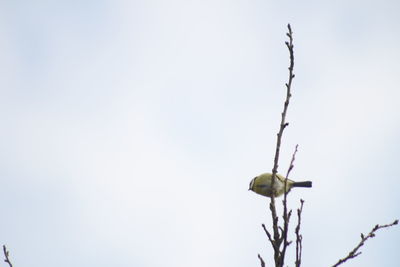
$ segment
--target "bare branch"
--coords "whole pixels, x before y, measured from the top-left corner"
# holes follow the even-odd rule
[[[284,225],[283,229],[279,227],[275,201],[274,183],[276,182],[276,176],[278,171],[280,151],[283,133],[284,129],[290,124],[286,120],[287,111],[291,96],[291,87],[293,79],[295,76],[293,73],[294,63],[294,59],[292,30],[290,24],[288,24],[288,33],[286,34],[289,38],[289,41],[285,42],[290,54],[289,73],[288,82],[285,84],[286,88],[286,98],[284,102],[283,110],[281,114],[281,120],[279,130],[277,134],[275,155],[274,158],[274,163],[272,171],[272,180],[271,182],[272,194],[270,202],[270,207],[272,219],[272,224],[273,235],[267,231],[263,224],[264,231],[265,231],[274,250],[274,255],[275,267],[283,267],[286,248],[290,244],[287,240],[288,225],[290,217],[291,212],[288,212],[286,207],[283,218],[284,218]],[[280,250],[282,243],[284,244],[282,253]],[[286,195],[285,198],[286,201]]]
[[[278,170],[278,166],[280,151],[281,142],[284,129],[289,125],[286,121],[286,117],[287,111],[291,96],[291,89],[292,81],[295,76],[293,73],[294,63],[294,58],[293,41],[292,32],[290,24],[288,24],[288,31],[287,35],[289,38],[289,42],[284,42],[288,48],[290,56],[289,73],[288,83],[286,83],[286,98],[284,104],[283,111],[281,114],[281,120],[280,127],[279,131],[277,135],[277,141],[274,160],[274,165],[272,171],[272,188],[275,181],[275,177]],[[275,198],[271,197],[271,200]]]
[[[262,228],[263,228],[271,244],[275,251],[275,244],[274,240],[269,232],[266,228],[264,224],[262,224]]]
[[[286,98],[284,104],[283,111],[281,114],[281,121],[279,131],[277,135],[276,152],[275,150],[274,165],[272,171],[272,178],[271,187],[274,188],[275,179],[278,171],[280,150],[283,133],[284,129],[288,126],[286,119],[287,111],[291,96],[291,89],[292,81],[295,75],[293,74],[294,62],[293,39],[292,34],[292,30],[290,24],[288,24],[288,31],[287,36],[289,37],[289,41],[285,43],[288,48],[290,57],[289,72],[288,83],[286,83]],[[287,208],[284,216],[284,230],[282,233],[283,236],[280,236],[278,228],[278,221],[275,204],[274,194],[273,192],[271,199],[270,208],[272,216],[273,223],[274,237],[274,252],[275,266],[280,267],[284,266],[284,260],[287,244],[287,231],[288,225],[285,225],[288,223]],[[283,241],[284,245],[281,253],[279,250],[279,248]]]
[[[287,247],[291,242],[287,242],[287,238],[291,213],[291,209],[288,213],[287,204],[287,196],[288,192],[286,191],[285,191],[283,203],[283,207],[284,207],[283,211],[283,215],[284,227],[282,233],[282,238],[284,239],[282,251],[281,256],[284,260]],[[295,157],[298,150],[298,145],[296,145],[294,153],[293,153],[291,161],[286,175],[285,184],[285,188],[287,188],[287,183],[289,175],[294,166]]]
[[[9,267],[12,267],[13,266],[10,260],[9,259],[9,251],[7,250],[5,245],[3,245],[3,252],[5,257],[4,262],[8,263]]]
[[[295,147],[295,150],[292,156],[292,157],[289,168],[288,169],[286,176],[286,178],[288,178],[290,173],[294,167],[294,163],[296,155],[298,151],[298,143]]]
[[[281,240],[279,232],[278,218],[276,210],[274,194],[274,192],[271,197],[271,199],[270,208],[272,217],[273,225],[273,239],[272,244],[274,251],[274,258],[276,265],[276,267],[279,267],[278,263],[279,261],[280,250],[279,250],[281,242]],[[271,185],[272,189],[275,180],[274,176],[273,174]]]
[[[335,264],[331,267],[335,267],[338,266],[342,264],[348,260],[356,257],[360,255],[362,253],[357,251],[364,245],[364,243],[370,238],[376,237],[375,236],[375,232],[383,228],[387,228],[398,224],[398,220],[395,220],[393,223],[384,225],[378,225],[378,224],[370,231],[368,235],[365,236],[365,235],[361,233],[361,240],[358,244],[345,258],[341,259]]]
[[[295,265],[296,267],[300,267],[301,263],[302,251],[302,235],[300,234],[301,220],[301,216],[303,208],[304,200],[302,199],[300,200],[301,204],[299,209],[297,209],[298,221],[298,223],[295,230],[296,238],[296,258]]]
[[[260,255],[259,253],[258,256],[258,257],[260,261],[261,265],[261,267],[265,267],[265,263],[263,259]]]

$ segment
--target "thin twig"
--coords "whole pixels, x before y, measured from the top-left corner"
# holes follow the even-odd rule
[[[293,154],[292,153],[292,157],[289,168],[288,169],[286,176],[286,181],[284,182],[287,182],[287,178],[288,178],[290,173],[294,167],[294,163],[296,155],[298,151],[298,143],[295,147],[295,150]],[[286,194],[287,196],[287,193]]]
[[[260,261],[261,265],[261,267],[265,267],[265,263],[263,259],[260,255],[259,253],[258,256],[258,257]]]
[[[9,251],[7,250],[5,245],[3,245],[3,252],[5,257],[4,262],[8,263],[9,267],[12,267],[12,264],[10,260],[9,259]]]
[[[369,233],[369,234],[365,236],[365,235],[361,233],[361,240],[357,246],[344,258],[339,260],[337,263],[332,266],[333,267],[339,266],[340,265],[348,260],[356,257],[360,255],[363,252],[358,252],[358,251],[364,244],[369,238],[371,238],[375,237],[375,232],[383,228],[387,228],[398,224],[398,220],[395,220],[394,222],[390,224],[382,225],[377,224]]]
[[[300,234],[301,220],[301,216],[303,208],[304,200],[302,199],[300,200],[301,204],[299,209],[297,209],[298,221],[298,223],[295,230],[296,238],[296,258],[295,265],[296,267],[300,267],[301,263],[302,251],[302,235]]]
[[[296,145],[294,153],[293,153],[291,161],[286,175],[284,187],[285,188],[285,192],[283,201],[283,205],[284,209],[283,214],[284,227],[282,233],[283,242],[283,246],[281,254],[281,258],[284,259],[285,257],[286,250],[289,245],[292,242],[288,242],[287,237],[288,233],[289,223],[292,211],[290,210],[288,213],[287,204],[287,197],[288,191],[286,191],[288,178],[290,173],[294,166],[295,157],[298,150],[298,145]],[[283,260],[282,262],[282,267],[283,265]]]
[[[263,228],[271,244],[275,251],[275,244],[274,240],[269,232],[266,228],[265,224],[262,224],[262,228]]]

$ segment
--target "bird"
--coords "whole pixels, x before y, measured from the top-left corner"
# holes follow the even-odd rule
[[[272,196],[271,184],[272,180],[272,173],[264,173],[252,179],[249,186],[249,190],[261,195],[268,197]],[[280,174],[276,174],[276,178],[274,184],[274,197],[279,197],[285,193],[285,182],[286,178]],[[287,178],[286,191],[287,193],[294,187],[305,187],[309,188],[313,186],[311,181],[296,182]]]

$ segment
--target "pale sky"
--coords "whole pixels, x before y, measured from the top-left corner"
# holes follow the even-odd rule
[[[0,5],[0,199],[1,203],[0,242],[7,245],[14,266],[53,266],[184,267],[259,266],[258,253],[271,265],[273,255],[260,224],[271,225],[268,200],[247,190],[251,179],[261,173],[271,171],[287,76],[288,54],[284,44],[287,23],[291,23],[294,33],[296,77],[293,84],[293,96],[288,115],[289,127],[285,130],[279,171],[285,174],[295,145],[300,145],[291,179],[313,180],[313,189],[294,189],[289,196],[290,207],[296,210],[300,198],[306,200],[303,215],[303,266],[330,266],[343,257],[359,242],[361,232],[366,233],[376,224],[389,223],[400,217],[399,179],[400,95],[399,79],[400,5],[398,1],[270,1],[266,0],[146,1],[107,0],[89,1],[2,1]],[[362,248],[363,254],[345,265],[355,267],[398,266],[398,244],[400,240],[400,228],[397,226],[380,232]],[[289,251],[288,265],[293,266],[294,245]]]

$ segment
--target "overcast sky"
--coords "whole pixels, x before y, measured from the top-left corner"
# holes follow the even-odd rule
[[[306,200],[303,215],[303,265],[312,267],[330,266],[343,257],[359,242],[361,232],[366,233],[376,224],[389,223],[400,217],[400,198],[398,191],[400,176],[399,152],[400,148],[400,67],[400,5],[398,1],[298,1],[238,0],[168,1],[146,0],[47,1],[1,0],[0,7],[0,198],[1,205],[0,243],[8,246],[14,266],[53,266],[184,267],[259,266],[258,252],[271,267],[273,255],[260,223],[271,225],[267,199],[247,190],[250,179],[272,169],[275,144],[287,81],[288,52],[284,44],[287,23],[291,23],[294,33],[296,78],[293,83],[293,95],[288,114],[289,127],[285,130],[279,171],[285,174],[295,145],[300,145],[291,179],[313,180],[313,189],[294,189],[289,196],[290,208],[297,209],[300,197]],[[380,232],[362,248],[363,254],[345,266],[398,266],[400,230],[398,226]],[[288,265],[293,265],[294,246],[290,247]]]

